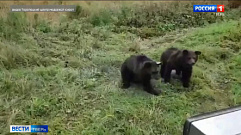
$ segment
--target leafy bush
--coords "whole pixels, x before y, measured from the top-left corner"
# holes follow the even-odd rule
[[[50,23],[45,20],[41,20],[37,25],[36,28],[37,30],[42,32],[45,33],[49,33],[51,30]]]
[[[95,14],[90,17],[90,23],[94,25],[94,26],[98,26],[105,25],[112,23],[113,19],[112,18],[112,11],[110,10],[101,10],[100,12]]]
[[[74,12],[70,12],[68,13],[68,17],[71,19],[77,19],[85,17],[87,17],[91,14],[81,6],[79,5],[76,6],[76,11]]]

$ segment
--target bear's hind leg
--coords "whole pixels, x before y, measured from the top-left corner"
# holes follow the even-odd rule
[[[164,79],[165,84],[166,83],[170,82],[171,76],[171,72],[172,70],[171,65],[167,64],[165,68]]]
[[[125,66],[123,66],[121,70],[122,84],[122,88],[125,89],[129,88],[130,86],[131,80],[133,77],[133,75],[131,71]]]
[[[165,68],[166,64],[163,63],[161,66],[160,73],[161,73],[161,77],[164,78]]]
[[[181,75],[181,70],[180,69],[176,69],[176,75],[179,76]]]

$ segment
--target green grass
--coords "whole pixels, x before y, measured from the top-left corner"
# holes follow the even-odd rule
[[[113,31],[114,26],[106,22],[106,25],[99,27],[95,27],[81,19],[78,20],[66,21],[60,26],[51,27],[45,22],[38,25],[34,32],[27,31],[19,37],[16,33],[17,40],[0,35],[0,133],[9,134],[9,125],[29,125],[34,124],[45,125],[49,125],[49,134],[80,134],[85,135],[89,134],[108,135],[118,134],[135,135],[145,134],[180,135],[186,118],[198,114],[241,104],[241,69],[241,42],[240,38],[241,28],[240,24],[241,20],[235,20],[219,22],[202,27],[184,29],[172,31],[161,37],[156,36],[141,41],[137,35],[130,32],[123,32],[117,33]],[[161,96],[153,96],[147,93],[138,87],[132,87],[127,90],[123,90],[119,88],[120,82],[120,67],[123,61],[134,52],[130,52],[129,48],[139,48],[137,53],[143,53],[158,62],[162,52],[167,48],[171,46],[203,51],[194,69],[193,76],[191,80],[191,87],[187,89],[183,88],[180,82],[172,79],[171,84],[163,84],[160,79],[156,84],[157,89],[162,90]],[[69,62],[68,67],[65,69],[65,61]],[[92,23],[99,23],[98,20],[92,20]]]

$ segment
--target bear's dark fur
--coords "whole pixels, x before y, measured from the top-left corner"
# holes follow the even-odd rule
[[[122,88],[126,89],[129,88],[131,83],[141,83],[143,86],[144,90],[151,94],[158,95],[159,95],[159,91],[158,93],[152,86],[150,81],[152,80],[150,79],[154,79],[158,80],[159,79],[158,68],[159,64],[151,59],[144,55],[133,55],[126,59],[122,65],[121,70],[122,84]]]
[[[176,48],[168,48],[161,56],[161,60],[162,64],[160,74],[161,72],[161,77],[164,78],[164,82],[170,82],[171,75],[171,71],[174,70],[176,70],[176,74],[180,76],[181,72],[182,74],[182,78],[181,78],[183,85],[183,87],[189,87],[190,77],[191,79],[193,65],[197,62],[198,58],[198,56],[202,53],[199,51],[181,50],[180,50]]]

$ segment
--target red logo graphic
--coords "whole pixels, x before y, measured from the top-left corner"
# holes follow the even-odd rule
[[[224,12],[224,5],[217,5],[217,12]]]

